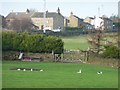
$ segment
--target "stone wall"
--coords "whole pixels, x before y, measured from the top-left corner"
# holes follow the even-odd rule
[[[23,53],[24,54],[23,57],[30,57],[31,59],[37,61],[35,60],[42,61],[54,61],[54,56],[50,53],[25,53],[27,52]],[[2,53],[2,60],[18,60],[18,59],[20,52],[12,51],[5,51],[3,52]]]

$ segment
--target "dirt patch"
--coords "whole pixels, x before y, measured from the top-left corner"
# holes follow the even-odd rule
[[[12,68],[9,70],[14,70],[21,71],[19,70],[24,71],[43,71],[43,69],[39,69],[31,68]]]

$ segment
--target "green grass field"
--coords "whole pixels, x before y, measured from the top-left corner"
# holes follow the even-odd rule
[[[69,49],[73,50],[77,50],[82,49],[80,50],[85,50],[89,47],[90,47],[92,46],[88,43],[87,38],[88,40],[88,36],[91,37],[88,35],[79,35],[81,36],[76,36],[66,37],[62,37],[62,39],[64,42],[64,49],[71,50]],[[103,38],[105,39],[106,37],[107,41],[110,41],[114,43],[115,41],[116,43],[116,39],[114,39],[118,37],[113,35],[117,35],[117,33],[105,33],[105,36],[107,36]],[[110,37],[111,36],[113,37]]]
[[[118,69],[116,68],[102,66],[89,64],[85,64],[69,63],[61,63],[43,62],[33,62],[15,61],[3,61],[2,68],[2,87],[5,88],[118,88]],[[62,39],[64,42],[64,49],[70,50],[70,49],[74,50],[83,49],[83,50],[87,49],[89,45],[87,41],[87,37],[82,35],[81,36],[67,37],[62,37]],[[23,71],[9,70],[12,68],[32,68],[41,69],[45,70],[43,72],[31,71]],[[103,74],[99,75],[98,76],[97,72],[102,70]],[[81,74],[76,73],[79,71],[79,69],[83,70]]]
[[[117,88],[118,86],[118,71],[116,68],[99,66],[95,65],[86,64],[68,63],[59,63],[41,62],[35,62],[13,61],[3,61],[3,63],[2,67],[3,71],[2,76],[3,74],[2,80],[3,78],[2,82],[3,88]],[[41,69],[45,70],[43,72],[31,71],[23,71],[9,70],[12,68],[34,68]],[[101,71],[104,73],[98,76],[97,71]],[[81,75],[77,73],[77,70],[78,72],[80,68],[82,71]]]
[[[82,35],[80,36],[66,37],[62,37],[62,39],[64,42],[64,49],[70,50],[70,49],[74,50],[78,50],[79,49],[83,50],[87,49],[89,45],[87,40],[87,36],[86,35]]]

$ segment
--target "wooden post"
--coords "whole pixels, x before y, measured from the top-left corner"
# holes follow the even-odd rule
[[[86,54],[86,61],[90,60],[89,59],[89,51],[87,51]]]

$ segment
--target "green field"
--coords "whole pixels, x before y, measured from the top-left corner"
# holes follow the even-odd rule
[[[81,36],[76,36],[66,37],[62,37],[62,39],[64,42],[64,49],[71,50],[69,49],[73,50],[77,50],[82,49],[80,50],[85,50],[89,47],[90,47],[92,46],[88,43],[87,38],[88,40],[88,36],[91,37],[88,35],[79,35]],[[105,36],[107,36],[103,38],[108,40],[106,41],[109,41],[114,43],[118,40],[116,40],[117,36],[116,37],[117,33],[105,33]],[[111,36],[111,37],[110,38],[110,36]]]
[[[66,37],[62,37],[62,39],[64,42],[64,49],[70,50],[70,49],[74,50],[83,49],[81,50],[87,49],[89,45],[87,40],[87,36],[86,35],[82,35],[80,36]]]
[[[33,62],[15,61],[3,61],[3,63],[2,67],[3,71],[2,76],[3,74],[2,80],[3,78],[2,82],[3,88],[117,88],[118,86],[118,71],[116,68],[99,66],[95,65],[86,64],[68,63],[59,63],[41,62]],[[32,68],[43,69],[43,72],[33,71],[23,71],[9,70],[12,68],[23,68]],[[104,73],[99,75],[98,76],[97,71],[98,71],[102,71]],[[81,74],[80,74],[76,72],[80,70],[79,69],[83,70]]]
[[[110,67],[95,65],[90,64],[72,63],[62,63],[44,62],[33,62],[15,61],[3,61],[2,68],[2,87],[5,88],[118,88],[118,70],[119,69]],[[71,49],[74,50],[82,49],[84,50],[88,48],[89,46],[88,42],[87,41],[87,36],[81,35],[82,36],[66,37],[62,37],[62,39],[64,42],[64,49],[71,50]],[[33,71],[25,71],[9,70],[12,68],[30,68],[43,69],[43,72]],[[103,74],[98,75],[97,72],[102,70]],[[81,74],[77,73],[81,68],[82,72]]]

